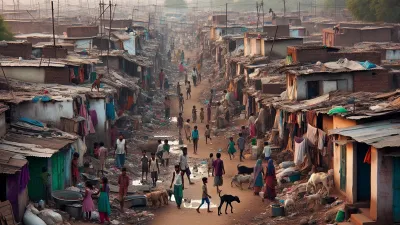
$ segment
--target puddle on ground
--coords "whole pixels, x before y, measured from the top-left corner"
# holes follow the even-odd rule
[[[196,209],[197,209],[200,204],[201,204],[201,200],[192,200],[192,199],[188,201],[187,199],[183,199],[183,207],[187,208]],[[210,199],[210,208],[217,208],[218,206],[212,202],[212,199]],[[204,203],[200,209],[207,209],[207,203]],[[173,194],[171,197],[171,202],[175,202],[175,199]]]
[[[191,179],[196,180],[202,179],[204,177],[208,177],[207,173],[208,171],[207,165],[203,165],[203,164],[199,166],[198,166],[196,171],[195,172],[194,167],[190,167],[191,174],[190,177]]]
[[[150,185],[152,183],[151,179],[148,179],[148,181],[141,182],[143,181],[139,179],[136,180],[133,180],[131,183],[131,185],[135,186],[146,185]],[[157,183],[163,183],[163,181],[161,180],[157,180]]]

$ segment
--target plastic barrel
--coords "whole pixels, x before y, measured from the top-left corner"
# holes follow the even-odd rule
[[[345,214],[343,210],[339,210],[337,213],[335,220],[337,222],[343,222],[345,217]]]

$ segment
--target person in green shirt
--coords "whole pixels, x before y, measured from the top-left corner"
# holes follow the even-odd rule
[[[49,189],[49,182],[50,172],[49,174],[46,167],[42,167],[42,171],[41,176],[45,192],[45,202],[48,203]]]
[[[170,145],[168,144],[168,140],[164,140],[163,151],[163,162],[164,166],[168,167],[169,163],[169,157]]]

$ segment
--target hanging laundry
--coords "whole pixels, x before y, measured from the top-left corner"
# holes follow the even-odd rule
[[[316,115],[315,111],[307,111],[306,116],[307,123],[313,125],[311,126],[316,126],[316,121],[314,121],[314,119],[316,116]]]
[[[82,104],[80,107],[80,111],[79,115],[83,117],[84,119],[85,117],[85,121],[82,122],[83,135],[85,136],[89,134],[88,125],[88,116],[85,104]]]
[[[79,68],[79,75],[80,83],[83,83],[85,79],[84,78],[84,68],[80,67],[82,68]]]
[[[95,110],[90,110],[89,112],[93,125],[93,126],[97,126],[98,122],[97,113]]]
[[[20,193],[27,188],[28,182],[29,184],[30,177],[28,164],[25,164],[21,169],[19,173],[19,193]]]
[[[325,145],[326,137],[326,133],[323,131],[319,129],[318,130],[318,145],[317,145],[319,150],[323,150],[323,149]]]
[[[95,131],[92,120],[90,114],[88,117],[88,126],[89,132],[90,134],[94,134],[95,132]]]
[[[368,151],[365,156],[364,161],[364,163],[371,164],[371,147],[369,147]]]
[[[106,103],[106,113],[107,119],[114,120],[115,118],[115,112],[114,103],[112,102],[108,103]]]
[[[314,127],[309,124],[307,126],[307,132],[306,136],[308,140],[309,144],[314,146],[317,145],[318,137],[318,129]]]
[[[134,97],[132,96],[128,96],[127,101],[126,108],[124,109],[129,110],[130,110],[132,106],[134,103]]]
[[[307,142],[307,140],[303,138],[299,137],[295,137],[294,140],[295,147],[294,158],[294,163],[297,165],[301,164],[304,162],[304,158],[306,154]]]

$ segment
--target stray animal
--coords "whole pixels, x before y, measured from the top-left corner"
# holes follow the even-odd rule
[[[309,186],[313,187],[313,190],[316,191],[318,183],[322,183],[324,188],[327,190],[327,194],[329,195],[329,188],[330,190],[329,184],[330,184],[329,180],[331,175],[323,172],[318,172],[320,173],[313,173],[309,179],[306,187],[306,191],[308,191],[308,186]]]
[[[285,211],[290,211],[288,210],[293,209],[295,208],[295,204],[293,199],[291,198],[287,198],[284,202],[284,207]]]
[[[231,208],[231,213],[233,213],[233,211],[232,202],[236,201],[236,202],[240,203],[240,200],[238,196],[228,195],[224,195],[222,196],[220,195],[221,191],[219,193],[220,200],[220,204],[218,208],[218,216],[222,214],[221,211],[221,209],[224,203],[226,203],[225,214],[227,214],[227,209],[229,204]]]
[[[150,201],[152,206],[152,207],[156,207],[161,206],[164,204],[168,204],[168,199],[168,195],[166,191],[165,192],[161,191],[153,191],[155,192],[148,193],[147,192],[146,197],[149,203]],[[165,200],[165,196],[167,196],[166,201]]]
[[[169,200],[169,195],[167,190],[163,190],[162,192],[161,190],[161,196],[163,200],[165,205],[168,205],[169,203],[168,198]]]
[[[242,166],[239,164],[237,165],[238,173],[239,174],[247,174],[249,175],[253,173],[254,172],[254,168],[246,167],[247,166]]]
[[[253,181],[253,176],[251,175],[245,175],[237,174],[239,175],[234,175],[232,178],[231,185],[233,188],[233,184],[234,182],[237,187],[239,185],[241,189],[242,191],[243,189],[242,184],[245,183],[249,183],[249,185],[248,187],[249,189]]]
[[[101,81],[101,79],[103,75],[101,74],[99,74],[99,76],[93,83],[91,89],[92,92],[93,88],[96,88],[98,92],[100,87]]]
[[[307,206],[308,206],[310,202],[314,202],[315,204],[314,206],[319,204],[321,200],[321,195],[322,189],[320,189],[316,194],[305,196],[303,197],[305,198],[307,202]]]

